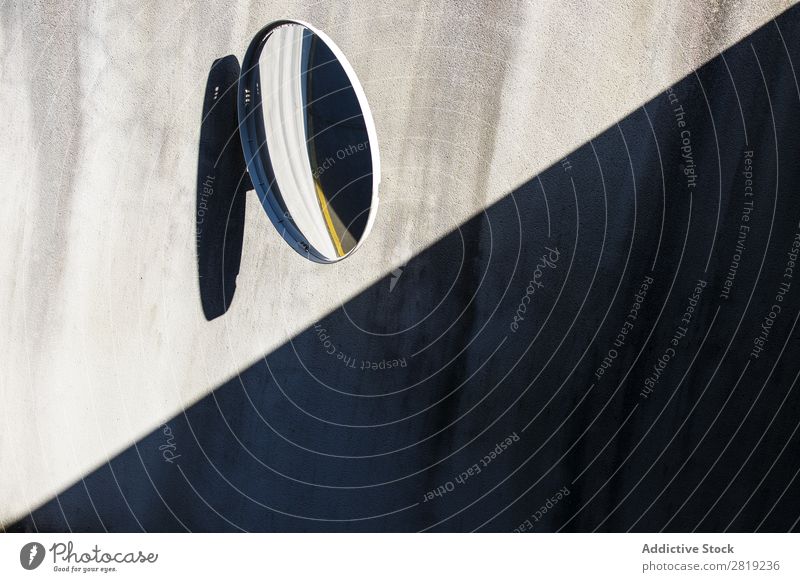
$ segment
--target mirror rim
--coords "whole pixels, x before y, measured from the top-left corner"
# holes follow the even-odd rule
[[[360,248],[369,235],[374,223],[379,202],[378,187],[380,183],[380,159],[376,127],[363,89],[353,68],[341,50],[331,38],[315,27],[303,21],[292,19],[281,19],[269,23],[256,33],[248,47],[242,64],[237,93],[237,110],[241,145],[250,179],[272,223],[287,243],[297,252],[306,258],[319,263],[335,263],[347,258]],[[263,49],[272,32],[277,28],[286,25],[298,25],[308,29],[325,43],[340,63],[356,95],[364,120],[370,145],[372,169],[372,193],[370,210],[364,231],[355,246],[342,256],[333,258],[325,256],[311,245],[303,234],[290,220],[286,220],[269,184],[262,182],[256,170],[258,152],[254,147],[258,141],[249,137],[256,135],[255,101],[247,102],[247,93],[255,94],[255,88],[260,79],[258,64]],[[272,174],[272,169],[267,145],[266,161]]]

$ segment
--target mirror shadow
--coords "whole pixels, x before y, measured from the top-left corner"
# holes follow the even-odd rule
[[[195,218],[195,227],[199,290],[204,315],[209,322],[227,312],[234,297],[241,259],[245,214],[245,194],[251,187],[247,175],[239,137],[236,98],[240,66],[236,56],[230,55],[214,61],[209,72],[205,91],[198,152]]]

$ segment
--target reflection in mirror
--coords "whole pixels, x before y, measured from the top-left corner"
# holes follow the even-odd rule
[[[244,151],[253,183],[270,218],[287,241],[302,254],[317,262],[333,262],[344,258],[359,246],[368,233],[375,214],[379,168],[374,126],[363,92],[354,73],[339,49],[324,35],[307,25],[293,22],[283,22],[269,25],[257,35],[247,52],[240,87],[239,113]]]

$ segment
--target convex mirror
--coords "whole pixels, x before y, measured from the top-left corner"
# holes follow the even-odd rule
[[[380,165],[375,128],[363,89],[343,53],[325,34],[310,25],[298,21],[282,20],[267,25],[253,39],[244,58],[239,84],[237,106],[242,147],[250,179],[269,217],[284,239],[297,251],[309,259],[321,263],[336,262],[352,254],[365,240],[373,224],[377,208]]]

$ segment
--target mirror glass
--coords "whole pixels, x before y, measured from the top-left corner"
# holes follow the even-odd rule
[[[282,235],[298,252],[317,262],[334,262],[352,254],[369,232],[377,205],[378,157],[374,126],[363,91],[351,67],[339,49],[322,33],[305,24],[286,22],[269,25],[256,36],[245,58],[239,92],[240,133],[251,180],[269,216]]]

